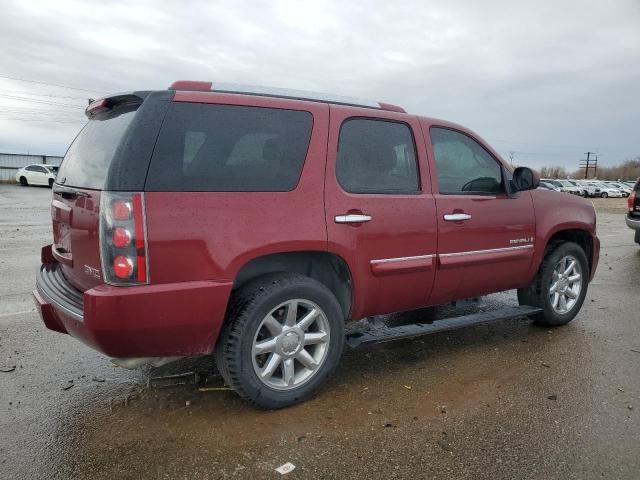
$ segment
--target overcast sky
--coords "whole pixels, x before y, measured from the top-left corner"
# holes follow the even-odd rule
[[[47,1],[2,1],[0,20],[0,152],[62,154],[83,124],[86,98],[132,89],[164,89],[177,78],[265,85],[327,92],[399,104],[412,113],[448,119],[468,126],[492,144],[506,159],[512,151],[515,163],[536,166],[556,164],[574,169],[585,151],[598,151],[602,164],[614,164],[640,155],[640,0],[584,1],[458,1],[308,2],[286,1],[269,2],[167,1],[139,2]],[[46,84],[10,80],[7,76]],[[62,88],[44,84],[63,85],[85,90]]]

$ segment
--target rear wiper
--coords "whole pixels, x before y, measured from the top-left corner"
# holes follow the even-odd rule
[[[76,190],[70,187],[66,187],[55,185],[54,184],[54,188],[53,192],[62,196],[62,198],[70,200],[74,199],[78,197],[89,197],[90,195],[84,192]]]

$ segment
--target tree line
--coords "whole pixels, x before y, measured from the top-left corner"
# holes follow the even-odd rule
[[[621,164],[616,166],[598,166],[597,173],[597,177],[593,168],[590,168],[588,179],[611,180],[635,180],[640,178],[640,156],[634,159],[627,160]],[[555,178],[564,179],[568,178],[581,179],[585,179],[585,171],[582,169],[571,171],[561,166],[545,166],[540,169],[540,174],[542,178]]]

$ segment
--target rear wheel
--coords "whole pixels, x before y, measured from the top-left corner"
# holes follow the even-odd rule
[[[21,186],[28,186],[28,183],[26,177],[22,176],[21,176],[19,180]]]
[[[227,384],[233,388],[241,397],[260,407],[269,409],[286,407],[305,400],[313,395],[325,380],[335,369],[342,353],[344,320],[340,306],[331,292],[322,284],[308,277],[290,274],[280,274],[263,277],[243,288],[233,296],[227,314],[227,319],[215,350],[216,363]]]
[[[518,289],[518,297],[520,305],[530,305],[540,307],[543,311],[531,316],[536,323],[547,326],[560,326],[568,323],[577,315],[584,301],[588,287],[589,269],[587,258],[582,248],[573,241],[559,244],[547,253],[535,279],[527,289]]]
[[[53,179],[49,179],[48,182],[49,189],[50,188],[52,188],[54,183],[54,180]]]
[[[600,196],[602,197],[600,198],[607,198],[608,196],[607,192],[602,192]]]
[[[634,240],[639,246],[640,244],[640,230],[635,230]]]

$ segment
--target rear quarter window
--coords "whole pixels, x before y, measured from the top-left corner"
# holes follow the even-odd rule
[[[160,132],[152,158],[145,188],[150,191],[292,191],[298,183],[308,148],[313,118],[310,112],[268,108],[225,105],[184,103],[175,102],[171,106]]]

